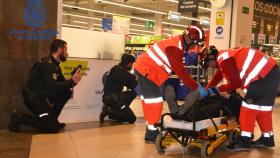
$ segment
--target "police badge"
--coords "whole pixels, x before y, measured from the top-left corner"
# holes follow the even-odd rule
[[[38,28],[43,26],[46,20],[46,12],[44,7],[43,4],[42,0],[28,0],[27,4],[24,11],[24,18],[26,25],[34,28]]]
[[[53,79],[56,80],[57,80],[58,76],[56,73],[53,73]]]

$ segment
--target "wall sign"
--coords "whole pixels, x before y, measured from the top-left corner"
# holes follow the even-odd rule
[[[219,11],[221,12],[217,12],[216,15],[216,25],[224,25],[225,17],[225,12],[223,11]]]
[[[197,12],[198,10],[198,0],[179,0],[178,7],[178,12]]]

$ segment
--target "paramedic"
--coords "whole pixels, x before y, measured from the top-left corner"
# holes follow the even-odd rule
[[[217,68],[217,70],[206,88],[211,87],[216,87],[216,90],[221,91],[226,91],[228,92],[237,89],[242,89],[244,94],[244,99],[241,106],[239,119],[240,121],[241,134],[232,145],[228,146],[227,149],[234,151],[248,150],[252,144],[259,147],[271,147],[275,146],[272,124],[272,112],[279,82],[279,70],[275,60],[262,52],[251,48],[241,48],[219,51],[213,46],[206,51],[206,55],[203,64],[209,67]],[[254,130],[255,121],[257,121],[262,132],[261,137],[256,141],[251,143]],[[217,87],[217,85],[224,77],[229,82]]]
[[[157,42],[149,48],[146,52],[139,56],[134,64],[134,68],[139,74],[139,80],[141,95],[141,99],[144,116],[147,125],[146,128],[145,138],[144,138],[147,143],[154,143],[157,136],[159,132],[154,126],[160,119],[163,106],[163,100],[162,95],[160,91],[160,87],[169,77],[172,71],[176,73],[180,79],[184,82],[185,85],[194,90],[198,89],[201,97],[208,95],[206,91],[201,85],[191,78],[183,64],[183,60],[184,52],[193,49],[197,46],[202,47],[205,40],[205,34],[202,28],[198,26],[192,25],[187,27],[184,33],[180,35],[163,40]]]

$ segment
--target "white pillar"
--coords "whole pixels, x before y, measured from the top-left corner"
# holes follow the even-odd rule
[[[163,18],[161,14],[155,14],[155,26],[154,35],[157,36],[162,36],[163,29],[162,24],[162,18]]]
[[[58,34],[56,36],[57,39],[61,39],[62,35],[62,8],[63,8],[62,4],[63,4],[62,0],[58,0],[57,3],[57,30]]]
[[[226,5],[221,8],[216,9],[212,7],[210,25],[210,45],[215,45],[219,49],[227,49],[237,47],[251,47],[252,29],[253,16],[254,6],[254,0],[247,1],[241,0],[227,0]],[[242,13],[242,8],[244,7],[249,8],[249,14]]]

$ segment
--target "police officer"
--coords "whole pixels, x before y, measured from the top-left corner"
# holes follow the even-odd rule
[[[132,67],[132,65],[135,60],[133,56],[129,54],[123,54],[121,58],[121,62],[113,67],[111,69],[104,84],[104,93],[103,98],[104,106],[102,107],[102,111],[99,116],[100,122],[103,122],[105,117],[108,115],[110,119],[116,120],[122,122],[127,122],[132,123],[136,121],[136,117],[133,112],[130,108],[129,106],[136,96],[136,91],[135,93],[134,89],[137,85],[136,76],[130,73],[130,71]],[[124,87],[124,86],[129,90],[123,91]]]
[[[11,119],[9,125],[9,129],[12,131],[18,131],[19,124],[23,124],[35,127],[45,132],[54,133],[65,127],[65,124],[58,121],[58,118],[65,104],[69,99],[72,94],[72,89],[81,79],[78,68],[75,72],[73,72],[72,79],[66,80],[63,75],[60,66],[59,67],[60,62],[66,61],[68,55],[67,52],[67,44],[64,40],[56,39],[51,44],[51,49],[50,47],[51,54],[48,56],[38,61],[32,66],[30,74],[28,79],[27,86],[23,91],[23,95],[24,103],[27,107],[33,114],[33,116],[25,113],[19,113],[15,111],[11,114]]]

